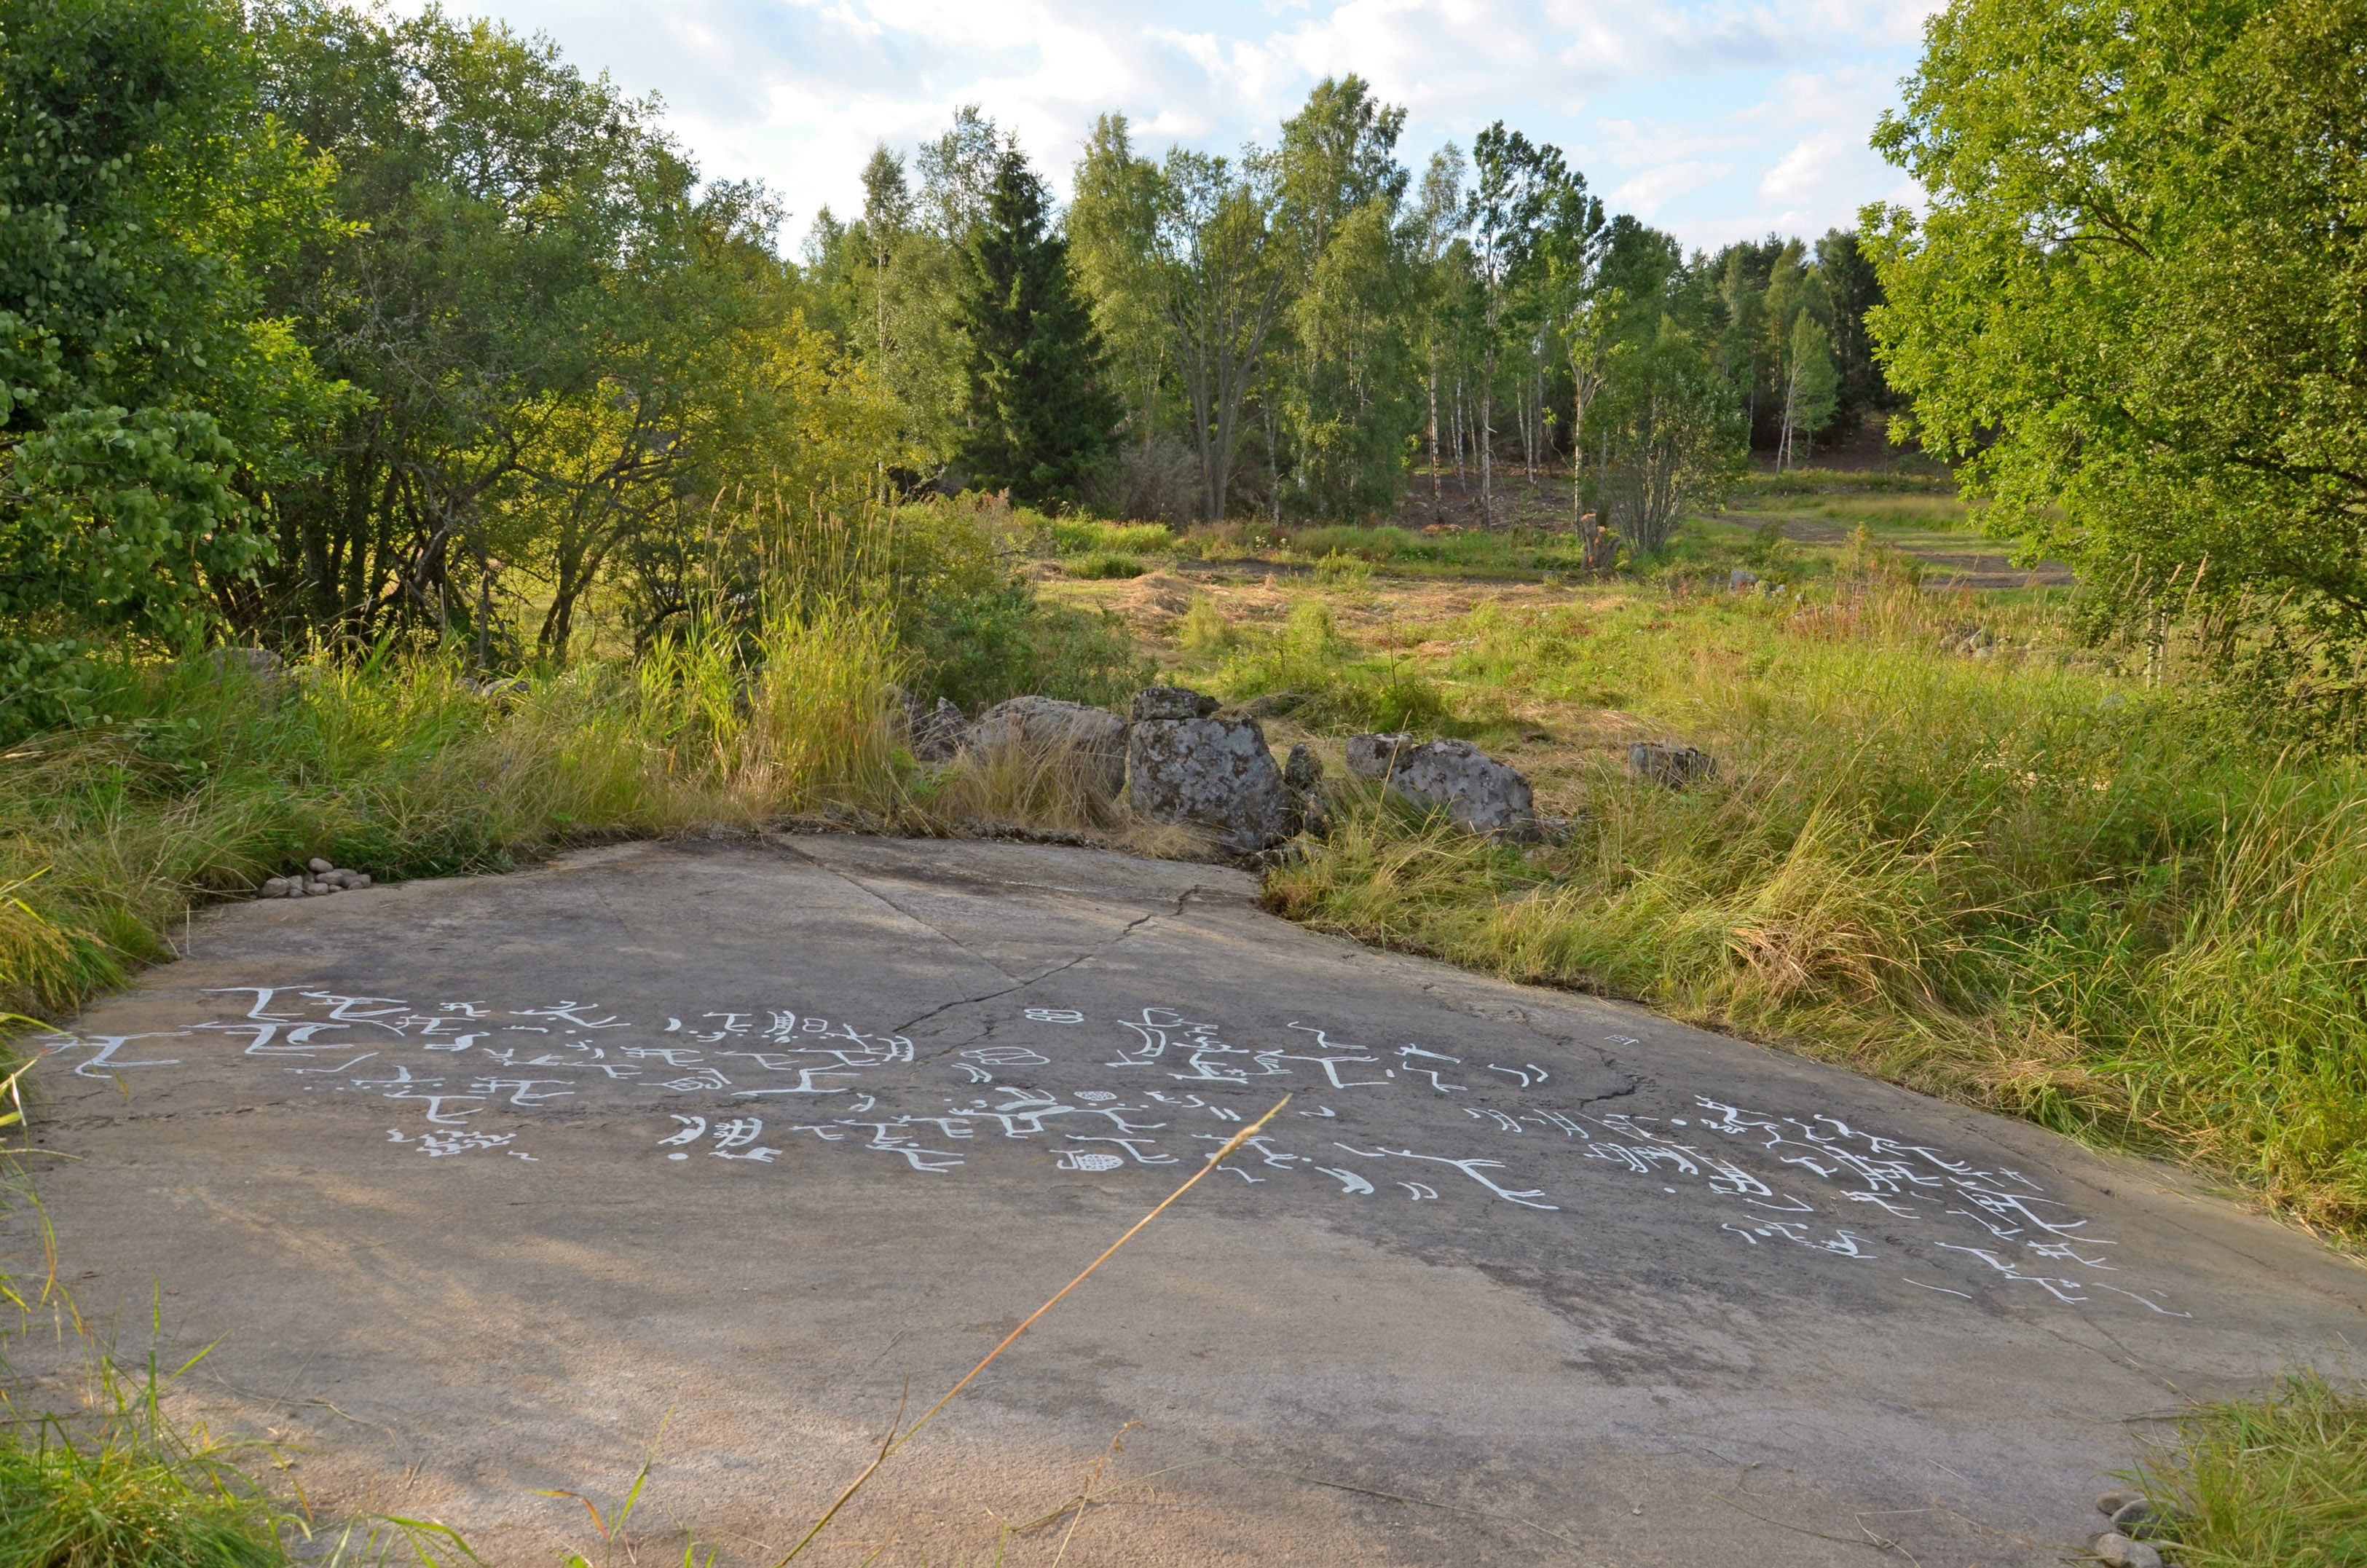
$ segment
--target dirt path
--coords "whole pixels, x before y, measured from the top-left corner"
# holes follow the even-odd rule
[[[2005,590],[2036,586],[2069,586],[2077,581],[2073,571],[2060,562],[2045,561],[2034,570],[2015,567],[2004,552],[1992,549],[1954,549],[1919,538],[1897,539],[1894,536],[1882,540],[1931,568],[1924,585],[1937,589]],[[1853,529],[1805,518],[1783,518],[1784,537],[1795,543],[1829,547],[1846,546]],[[1757,529],[1768,519],[1751,514],[1723,513],[1713,515],[1717,522]]]

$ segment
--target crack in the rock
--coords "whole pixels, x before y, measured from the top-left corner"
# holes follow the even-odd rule
[[[1198,888],[1195,886],[1176,896],[1172,911],[1151,911],[1131,920],[1117,932],[1086,951],[1025,979],[1014,977],[1012,985],[977,996],[956,998],[933,1009],[890,1032],[897,1034],[908,1034],[911,1030],[954,1009],[982,1003],[1019,992],[1105,953],[1146,924],[1158,919],[1177,917]],[[938,929],[915,916],[910,917],[932,930]],[[930,1058],[934,1060],[946,1053],[938,1052]],[[961,1049],[957,1044],[947,1049]]]
[[[1580,1109],[1583,1111],[1598,1103],[1632,1097],[1655,1082],[1651,1077],[1634,1073],[1623,1068],[1610,1054],[1596,1049],[1593,1053],[1603,1068],[1626,1079],[1625,1087],[1605,1094],[1591,1096],[1580,1102]]]
[[[793,845],[783,843],[780,847],[802,861],[874,899],[905,919],[933,932],[967,955],[1014,981],[1019,980],[1001,964],[977,952],[948,932],[856,877],[821,862]]]

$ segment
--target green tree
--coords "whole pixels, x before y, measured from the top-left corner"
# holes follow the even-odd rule
[[[1353,75],[1319,82],[1298,114],[1285,122],[1276,159],[1279,180],[1277,230],[1290,276],[1282,341],[1267,395],[1279,404],[1277,470],[1286,470],[1285,504],[1301,516],[1363,519],[1392,513],[1402,496],[1409,444],[1422,422],[1415,399],[1410,318],[1415,299],[1411,235],[1399,214],[1410,176],[1393,152],[1403,128],[1404,109],[1378,103],[1363,79]]]
[[[56,0],[0,11],[0,730],[17,731],[86,716],[92,632],[183,647],[203,632],[211,593],[226,592],[269,557],[268,500],[311,465],[311,435],[344,400],[266,301],[268,278],[308,239],[328,231],[327,167],[266,110],[255,94],[254,55],[236,6],[214,0]]]
[[[1200,473],[1203,515],[1212,521],[1225,516],[1245,401],[1263,373],[1269,341],[1285,304],[1289,273],[1274,227],[1275,198],[1271,159],[1252,154],[1238,169],[1227,159],[1178,149],[1171,151],[1161,168],[1158,256],[1165,308],[1173,329]]]
[[[1558,149],[1535,145],[1499,119],[1475,139],[1467,221],[1485,309],[1478,432],[1483,523],[1493,525],[1493,412],[1500,353],[1508,321],[1506,310],[1527,270],[1538,258],[1541,231],[1565,175]]]
[[[1884,118],[1874,143],[1930,193],[1927,216],[1874,208],[1863,217],[1887,303],[1872,311],[1873,333],[1891,383],[1913,401],[1912,429],[1927,448],[1962,458],[1967,491],[1993,497],[1991,525],[2080,562],[2099,587],[2155,581],[2176,564],[2202,595],[2291,588],[2355,630],[2367,630],[2367,4],[2360,0],[1960,0],[1934,20],[1902,109]]]
[[[1688,507],[1716,497],[1740,473],[1747,453],[1747,428],[1727,380],[1716,368],[1703,333],[1689,331],[1673,317],[1663,313],[1649,333],[1631,335],[1614,347],[1598,426],[1608,448],[1609,472],[1603,507],[1612,525],[1637,558],[1661,553]]]
[[[1107,449],[1123,410],[1104,383],[1101,340],[1070,277],[1066,240],[1048,228],[1049,195],[1014,141],[1001,152],[984,214],[971,226],[965,252],[967,272],[958,317],[968,350],[969,430],[957,458],[977,488],[1009,491],[1023,502],[1073,501]]]
[[[507,615],[533,598],[523,565],[537,556],[561,611],[549,633],[563,644],[569,611],[603,554],[601,529],[550,555],[536,534],[541,508],[518,504],[572,472],[606,495],[673,483],[691,449],[681,441],[694,338],[729,325],[720,295],[686,280],[736,227],[752,194],[726,186],[699,198],[696,172],[652,127],[656,109],[580,75],[546,39],[524,39],[492,23],[458,24],[434,10],[405,19],[312,0],[290,0],[255,11],[269,102],[289,123],[339,161],[335,197],[347,226],[283,272],[276,296],[324,366],[370,394],[332,432],[322,473],[277,493],[278,558],[244,615],[287,637],[311,627],[368,638],[392,630],[469,637],[481,663],[507,660]],[[553,451],[560,430],[609,444],[597,457]],[[624,421],[584,417],[591,401],[631,412]]]
[[[1161,192],[1158,165],[1132,152],[1128,123],[1122,114],[1101,115],[1074,170],[1072,197],[1063,225],[1081,289],[1090,302],[1095,322],[1129,389],[1131,435],[1147,449],[1160,427],[1160,394],[1172,365],[1172,329],[1164,309],[1157,262]]]
[[[1876,357],[1867,324],[1868,314],[1885,302],[1878,275],[1855,230],[1831,230],[1816,243],[1816,268],[1826,288],[1831,305],[1832,355],[1839,378],[1834,430],[1842,435],[1856,430],[1869,412],[1889,412],[1895,401]]]
[[[1802,446],[1830,421],[1838,404],[1840,378],[1832,356],[1829,335],[1814,312],[1804,310],[1796,312],[1783,360],[1781,435],[1776,460],[1778,472],[1795,462]]]

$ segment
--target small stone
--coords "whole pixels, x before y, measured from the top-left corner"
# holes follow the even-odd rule
[[[2114,1490],[2101,1495],[2095,1501],[2096,1510],[2109,1517],[2117,1513],[2132,1502],[2141,1500],[2144,1494],[2131,1490]]]
[[[1729,572],[1728,588],[1729,592],[1745,592],[1757,586],[1761,581],[1758,575],[1744,569],[1735,568]]]
[[[288,880],[282,876],[265,879],[259,890],[259,896],[265,897],[284,897],[288,891]]]
[[[368,888],[373,886],[373,879],[369,874],[360,873],[353,873],[347,885],[351,888]]]
[[[1219,705],[1214,697],[1177,686],[1156,686],[1137,691],[1132,699],[1130,716],[1133,721],[1179,721],[1205,717],[1216,712]]]
[[[1309,747],[1302,743],[1295,743],[1288,753],[1283,771],[1284,783],[1291,789],[1303,792],[1314,788],[1322,777],[1323,764]]]
[[[332,862],[315,856],[307,862],[307,869],[316,876],[324,874],[334,869]]]
[[[2111,1568],[2164,1568],[2162,1557],[2153,1546],[2108,1530],[2097,1538],[2090,1549],[2100,1562]]]
[[[1637,782],[1656,783],[1671,789],[1682,789],[1694,781],[1715,777],[1717,769],[1713,758],[1696,750],[1637,741],[1629,749],[1629,773]]]
[[[2157,1534],[2158,1517],[2149,1501],[2140,1496],[2111,1514],[2110,1521],[2114,1530],[2134,1540],[2148,1540]]]

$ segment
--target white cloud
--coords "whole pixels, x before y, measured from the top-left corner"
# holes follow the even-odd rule
[[[843,210],[859,200],[858,171],[875,141],[906,148],[943,128],[957,105],[974,101],[1025,144],[1059,187],[1096,114],[1122,109],[1152,152],[1172,141],[1220,152],[1273,137],[1318,78],[1354,71],[1410,113],[1404,152],[1411,163],[1500,118],[1566,150],[1598,188],[1695,244],[1761,233],[1776,222],[1815,231],[1907,186],[1863,147],[1874,119],[1911,65],[1931,0],[1706,0],[1640,5],[1632,0],[675,0],[658,7],[620,0],[474,0],[525,30],[549,30],[580,68],[606,71],[629,91],[663,93],[671,126],[709,175],[763,178],[785,194],[799,231],[825,200]]]

